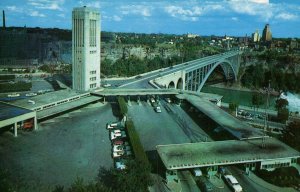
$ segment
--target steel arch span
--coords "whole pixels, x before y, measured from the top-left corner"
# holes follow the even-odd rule
[[[236,80],[237,78],[237,72],[232,62],[226,59],[220,61],[209,64],[200,68],[186,73],[185,76],[186,81],[185,82],[185,90],[188,90],[200,92],[204,85],[207,80],[214,70],[219,66],[222,68],[224,74],[226,79],[232,79]]]
[[[241,58],[241,51],[237,50],[234,50],[227,52],[202,58],[191,61],[177,65],[172,68],[161,70],[159,75],[154,79],[149,82],[156,85],[156,87],[161,88],[166,88],[186,90],[191,91],[200,92],[204,85],[207,80],[213,71],[219,66],[221,67],[226,79],[232,79],[237,80],[237,75],[239,70]]]

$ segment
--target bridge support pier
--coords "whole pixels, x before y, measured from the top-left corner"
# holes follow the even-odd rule
[[[128,102],[128,106],[132,106],[130,99],[130,96],[127,96],[128,100],[127,104]]]
[[[248,164],[244,164],[245,172],[247,175],[250,175],[250,171],[254,171],[256,167],[256,163],[246,163]]]
[[[17,137],[17,122],[15,122],[14,125],[14,137]]]

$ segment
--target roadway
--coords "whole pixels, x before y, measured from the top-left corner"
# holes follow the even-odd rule
[[[148,88],[152,87],[149,83],[150,80],[163,76],[182,70],[190,69],[198,66],[202,66],[207,64],[208,63],[212,63],[218,61],[220,61],[237,54],[238,51],[231,51],[224,53],[210,56],[187,62],[180,64],[167,68],[165,68],[142,74],[136,76],[131,78],[127,78],[113,79],[112,80],[108,79],[104,79],[103,81],[112,85],[112,87],[128,88],[132,89],[141,88]]]

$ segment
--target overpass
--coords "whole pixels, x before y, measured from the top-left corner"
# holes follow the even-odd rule
[[[206,57],[184,63],[173,67],[175,69],[165,72],[166,71],[161,71],[149,81],[155,86],[155,85],[161,88],[174,88],[184,90],[195,91],[200,92],[208,78],[215,69],[220,66],[223,72],[226,79],[232,79],[236,80],[240,64],[240,59],[241,51],[235,50],[224,53]]]

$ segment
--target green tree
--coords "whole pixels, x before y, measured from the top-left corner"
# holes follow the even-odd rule
[[[236,112],[238,108],[239,104],[232,102],[230,103],[229,104],[229,111],[232,113],[236,113]]]
[[[121,171],[114,169],[110,169],[108,170],[102,167],[100,168],[97,180],[97,183],[101,183],[108,188],[110,188],[114,191],[123,192],[147,191],[148,187],[149,186],[153,184],[153,182],[150,173],[151,168],[150,167],[145,165],[144,163],[137,160],[129,160],[126,164],[126,171]]]
[[[123,117],[126,116],[126,115],[128,111],[127,105],[125,101],[124,97],[118,97],[118,101],[120,112]]]
[[[290,146],[294,148],[299,151],[300,149],[300,142],[299,144],[300,136],[300,122],[299,120],[295,120],[295,121],[290,122],[287,126],[283,133],[282,140],[284,142]]]
[[[286,108],[287,107],[289,103],[288,104],[288,100],[281,98],[280,98],[276,100],[276,105],[275,106],[277,110],[284,108]]]
[[[286,108],[281,108],[283,109],[279,109],[278,112],[277,117],[279,121],[284,123],[288,120],[289,116],[289,110]]]
[[[258,93],[256,93],[252,95],[252,105],[258,108],[260,108],[258,107],[264,104],[264,100],[262,95]]]
[[[276,104],[275,106],[278,112],[277,115],[278,120],[282,122],[286,122],[284,121],[288,120],[289,114],[289,110],[287,108],[288,104],[289,104],[287,100],[282,98],[280,98],[276,100]]]

